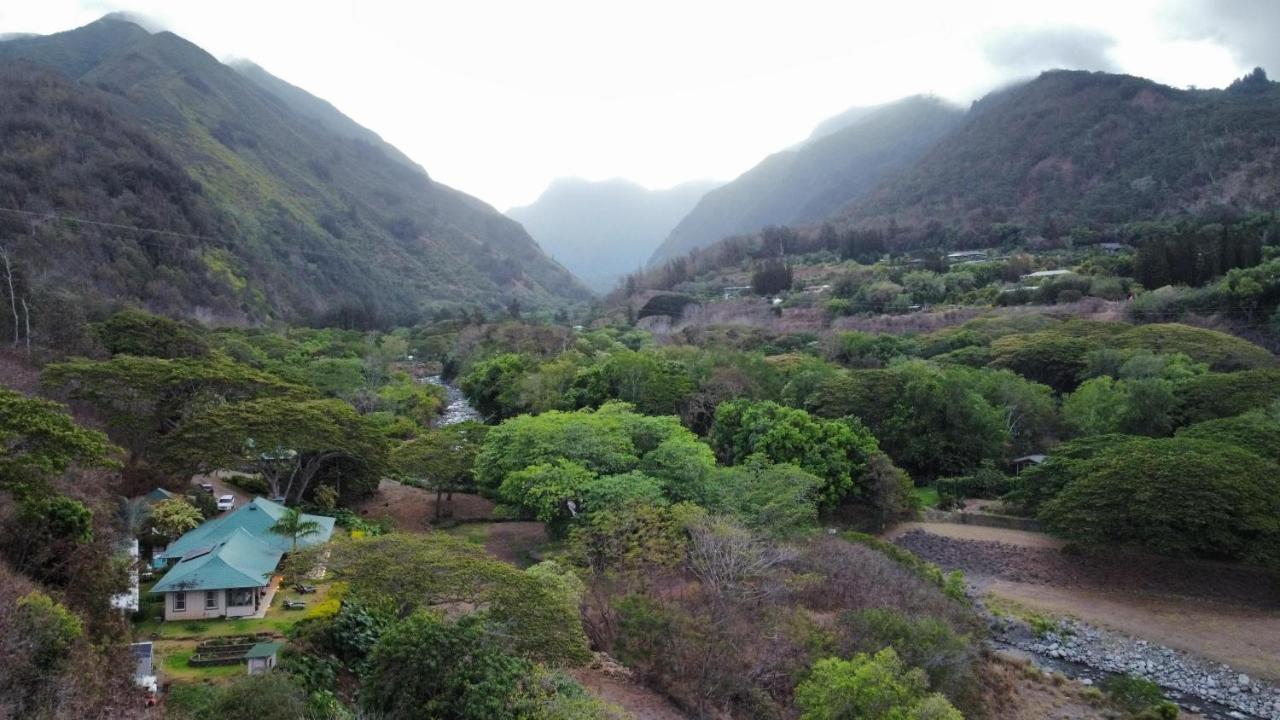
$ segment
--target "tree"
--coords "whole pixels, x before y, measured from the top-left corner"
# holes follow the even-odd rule
[[[151,509],[151,523],[156,531],[170,540],[175,540],[185,533],[198,527],[204,520],[203,516],[195,506],[183,499],[173,498],[157,502]]]
[[[295,508],[286,508],[280,518],[270,527],[269,532],[291,539],[291,552],[296,553],[299,538],[304,538],[321,533],[320,523],[313,520],[304,520],[303,514]]]
[[[340,468],[342,475],[334,480],[362,490],[375,488],[387,464],[387,441],[347,403],[336,399],[299,400],[282,396],[213,405],[189,417],[166,438],[164,449],[167,467],[184,474],[208,473],[217,470],[247,468],[266,478],[272,495],[293,503],[302,500],[318,477],[329,468]],[[340,495],[349,488],[339,487]]]
[[[443,533],[420,535],[394,533],[326,546],[329,557],[325,564],[335,579],[348,583],[349,597],[370,607],[387,607],[397,619],[407,617],[417,610],[445,606],[482,608],[492,628],[500,628],[508,651],[553,664],[578,664],[590,658],[578,607],[562,591],[561,584],[521,570],[491,557],[484,549]],[[290,567],[309,568],[315,565],[317,549],[302,550],[290,560]]]
[[[207,356],[210,350],[206,338],[189,324],[139,310],[129,309],[115,314],[95,327],[97,334],[103,345],[112,355],[146,356],[160,358],[199,358]]]
[[[506,353],[475,363],[468,372],[459,379],[459,385],[475,409],[492,422],[516,415],[523,410],[519,400],[519,393],[522,378],[533,369],[535,364],[531,358],[517,353]]]
[[[880,449],[873,435],[855,418],[836,420],[815,419],[803,410],[788,408],[769,401],[757,402],[743,400],[722,403],[717,409],[711,436],[712,444],[721,459],[729,463],[738,463],[757,453],[774,463],[791,463],[823,479],[824,484],[819,493],[821,505],[833,509],[847,498],[860,494],[862,476],[868,459]]]
[[[717,469],[713,476],[709,496],[702,504],[715,511],[729,514],[754,531],[780,537],[807,530],[815,526],[818,519],[818,499],[824,480],[798,467],[789,463],[770,464],[761,455],[754,455],[741,465]]]
[[[84,632],[81,621],[75,614],[40,591],[33,591],[17,600],[17,621],[23,637],[26,651],[35,665],[45,672],[52,671],[65,660],[73,644],[83,636]]]
[[[0,458],[0,484],[63,473],[74,464],[84,467],[106,467],[111,465],[111,456],[115,450],[103,433],[79,426],[68,414],[64,406],[42,399],[30,398],[0,386],[0,446],[4,451]]]
[[[125,470],[129,474],[143,461],[153,461],[164,437],[189,415],[206,406],[267,395],[295,398],[305,397],[309,392],[269,374],[226,360],[167,359],[119,356],[105,362],[78,360],[48,365],[41,376],[43,384],[91,407],[106,426],[109,436],[127,450]]]
[[[435,519],[440,520],[445,497],[450,501],[454,492],[474,491],[473,466],[488,431],[487,426],[473,422],[462,422],[429,431],[394,448],[391,454],[391,465],[401,473],[423,483],[436,491]]]
[[[360,698],[363,709],[388,720],[408,720],[425,717],[456,718],[460,720],[513,720],[543,716],[530,714],[543,711],[556,694],[555,688],[540,687],[540,673],[533,663],[509,653],[502,646],[498,629],[489,627],[478,615],[465,616],[455,623],[444,622],[429,611],[418,611],[387,631],[372,652],[369,671],[362,681]]]
[[[927,693],[927,678],[922,670],[907,668],[892,647],[888,647],[871,656],[859,654],[850,659],[826,658],[815,662],[808,678],[796,687],[796,704],[801,710],[801,720],[963,720],[963,716],[940,695]]]
[[[1133,438],[1107,446],[1090,458],[1069,466],[1070,474],[1061,492],[1040,507],[1039,517],[1047,529],[1071,541],[1094,547],[1128,547],[1173,556],[1280,562],[1280,470],[1273,462],[1235,446],[1180,437],[1163,439]]]

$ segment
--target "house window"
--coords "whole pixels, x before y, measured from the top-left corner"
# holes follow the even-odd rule
[[[205,608],[209,610],[218,608],[218,591],[206,591],[205,596]]]
[[[248,606],[253,604],[254,596],[254,590],[250,588],[243,588],[241,589],[235,589],[230,591],[229,606],[237,607],[242,606]]]
[[[173,610],[176,612],[182,612],[186,610],[186,592],[179,592],[177,593],[172,593],[173,603]]]

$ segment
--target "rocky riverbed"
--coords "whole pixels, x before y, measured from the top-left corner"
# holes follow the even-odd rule
[[[992,618],[993,640],[998,644],[1016,648],[1030,654],[1034,660],[1040,658],[1067,663],[1100,672],[1098,679],[1108,674],[1125,674],[1144,678],[1161,686],[1169,697],[1186,709],[1213,718],[1280,719],[1280,689],[1221,664],[1210,662],[1183,652],[1069,619],[1060,620],[1055,630],[1036,634],[1024,623],[1008,618]],[[1088,671],[1080,674],[1088,685],[1095,681]]]
[[[483,417],[470,405],[462,391],[454,385],[446,381],[439,375],[432,375],[421,379],[424,382],[440,386],[446,389],[447,399],[447,404],[435,424],[439,426],[445,426],[467,421],[482,421]]]

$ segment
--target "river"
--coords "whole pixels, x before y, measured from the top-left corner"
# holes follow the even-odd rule
[[[433,375],[423,378],[423,382],[443,387],[446,391],[448,404],[434,423],[437,428],[468,421],[482,422],[483,418],[480,413],[473,408],[467,400],[463,392],[453,384],[446,381],[439,375]]]

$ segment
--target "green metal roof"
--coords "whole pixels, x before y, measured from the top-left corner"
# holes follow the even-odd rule
[[[194,550],[217,545],[237,530],[242,529],[260,541],[284,553],[292,551],[292,538],[270,532],[270,528],[284,513],[286,509],[283,505],[261,498],[256,499],[230,512],[209,521],[185,534],[169,546],[159,557],[170,560],[182,558]],[[328,542],[332,534],[335,518],[305,514],[302,519],[316,522],[320,527],[320,533],[298,538],[297,548],[303,549]]]
[[[245,659],[267,658],[274,655],[283,647],[283,643],[279,642],[261,642],[252,646],[245,656]]]
[[[143,496],[144,500],[149,504],[153,504],[170,499],[178,498],[178,495],[161,487],[157,487]]]
[[[258,587],[266,584],[279,563],[283,554],[280,550],[259,540],[243,528],[238,528],[213,546],[194,549],[168,571],[162,579],[151,589],[152,593],[179,591]]]

